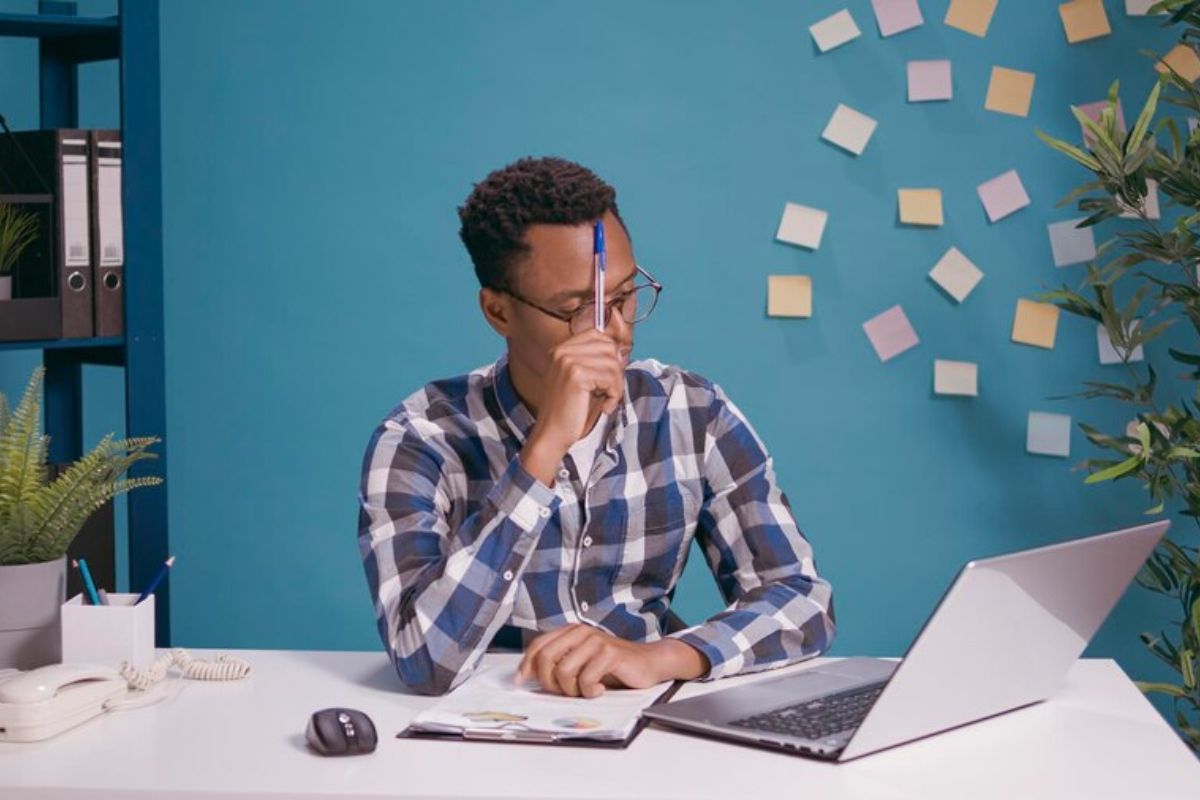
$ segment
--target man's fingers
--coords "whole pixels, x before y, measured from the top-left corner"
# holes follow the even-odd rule
[[[528,647],[518,667],[518,676],[523,679],[535,674],[534,660],[539,652],[550,643],[578,626],[574,625],[570,625],[539,635]]]
[[[615,648],[604,647],[591,658],[579,673],[578,678],[578,688],[581,696],[588,698],[596,698],[605,692],[604,679],[609,673],[618,659],[620,654]]]
[[[563,689],[558,684],[554,674],[554,668],[557,662],[561,658],[582,639],[590,635],[590,630],[587,626],[581,625],[559,637],[545,647],[541,649],[535,658],[534,665],[540,683],[546,690],[557,693],[562,693]]]
[[[553,668],[554,677],[563,694],[574,697],[581,695],[580,688],[579,671],[604,649],[605,645],[600,636],[591,636],[580,643],[559,659]]]

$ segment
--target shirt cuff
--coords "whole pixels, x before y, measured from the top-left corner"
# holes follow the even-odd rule
[[[699,650],[708,660],[710,669],[696,680],[709,681],[737,673],[744,666],[745,654],[736,639],[741,638],[737,632],[718,622],[706,622],[683,630],[668,634],[668,638],[675,638]]]
[[[489,494],[488,499],[501,515],[510,519],[523,530],[530,532],[540,529],[556,510],[561,501],[557,494],[525,469],[518,454],[512,459],[505,472],[495,484]]]

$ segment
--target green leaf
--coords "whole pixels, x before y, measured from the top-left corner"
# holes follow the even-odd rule
[[[1093,157],[1086,154],[1079,148],[1064,141],[1048,135],[1039,130],[1035,129],[1035,134],[1051,147],[1066,155],[1096,173],[1102,172],[1100,163]]]
[[[1090,474],[1084,481],[1085,484],[1092,484],[1116,478],[1126,474],[1135,470],[1139,467],[1142,461],[1140,456],[1132,456],[1124,461],[1103,470]]]
[[[1168,694],[1176,697],[1185,698],[1189,697],[1189,693],[1183,688],[1172,684],[1155,682],[1134,681],[1135,685],[1144,693],[1150,693],[1155,692]]]
[[[1140,145],[1148,129],[1156,107],[1161,89],[1161,83],[1156,82],[1130,134],[1125,143],[1125,153],[1136,150]]]
[[[1164,508],[1164,503],[1160,502],[1155,506],[1143,512],[1144,515],[1157,515],[1162,513]]]

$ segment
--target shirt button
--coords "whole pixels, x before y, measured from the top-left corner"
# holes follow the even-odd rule
[[[513,572],[510,570],[506,570],[503,575],[504,581],[511,581],[514,576]]]
[[[547,507],[539,507],[539,515],[543,518],[548,518],[550,515],[550,509]]]
[[[582,544],[586,547],[591,546],[592,542],[592,538],[589,536],[585,536],[583,540],[582,539]]]
[[[570,474],[569,469],[563,468],[558,471],[558,477],[564,480],[568,480],[570,478]]]
[[[589,605],[586,601],[582,601],[580,605],[581,610],[585,613],[589,611]]]

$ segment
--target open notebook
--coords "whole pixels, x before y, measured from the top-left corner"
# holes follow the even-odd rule
[[[641,690],[608,689],[601,697],[591,699],[566,697],[545,692],[536,681],[517,682],[515,661],[484,667],[432,707],[419,714],[398,737],[425,737],[467,740],[623,747],[628,745],[645,724],[640,712],[651,704],[668,700],[678,685],[666,682]]]

